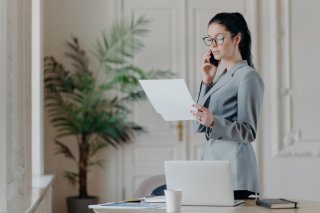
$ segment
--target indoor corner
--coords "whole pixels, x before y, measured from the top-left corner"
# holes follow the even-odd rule
[[[267,1],[249,0],[98,0],[0,0],[0,213],[15,213],[170,212],[267,212],[300,213],[318,212],[320,208],[320,135],[318,129],[320,99],[317,94],[320,77],[317,66],[320,45],[317,41],[320,31],[317,27],[319,0],[271,0]]]

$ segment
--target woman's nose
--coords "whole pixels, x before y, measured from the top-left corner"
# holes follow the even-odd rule
[[[213,41],[212,41],[210,46],[215,47],[217,47],[218,46],[216,42],[215,41],[214,39]]]

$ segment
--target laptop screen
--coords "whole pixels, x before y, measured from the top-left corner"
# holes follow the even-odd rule
[[[234,206],[234,198],[232,182],[231,169],[230,162],[226,161],[165,161],[165,171],[167,187],[169,189],[182,189],[182,205],[204,205],[227,206]]]

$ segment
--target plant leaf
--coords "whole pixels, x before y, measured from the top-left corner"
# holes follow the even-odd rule
[[[62,154],[66,157],[71,159],[76,163],[77,163],[76,160],[71,151],[68,147],[61,142],[56,139],[54,139],[55,142],[58,146],[58,151],[57,149],[56,154]]]
[[[78,173],[68,171],[64,171],[64,176],[74,187],[78,181],[79,177]]]

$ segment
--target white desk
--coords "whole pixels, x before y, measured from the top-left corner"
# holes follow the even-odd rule
[[[299,209],[270,209],[258,206],[257,206],[251,201],[246,201],[245,203],[235,207],[218,207],[196,206],[182,206],[181,213],[316,213],[320,212],[320,202],[302,201],[294,200],[298,202]],[[131,209],[126,210],[122,209],[95,209],[94,211],[97,213],[164,213],[167,211],[164,209],[141,209],[137,210]]]

